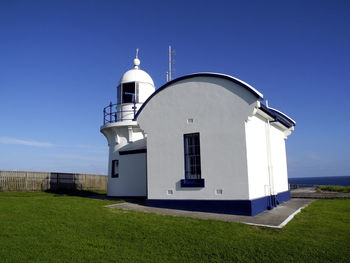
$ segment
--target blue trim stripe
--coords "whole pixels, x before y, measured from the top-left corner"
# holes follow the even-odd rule
[[[146,201],[146,205],[155,207],[193,211],[227,214],[254,216],[268,209],[271,205],[271,199],[270,195],[265,197],[259,198],[251,200],[181,200],[177,199],[175,200],[167,199],[169,200],[161,199],[149,199]],[[282,192],[276,195],[274,198],[276,200],[275,205],[271,207],[271,209],[279,204],[290,200],[290,191],[285,191],[287,192]]]
[[[190,211],[204,212],[215,213],[228,214],[247,215],[251,215],[251,201],[247,200],[175,200],[153,199],[149,199],[146,201],[146,205],[149,206],[162,208],[183,210]]]
[[[290,191],[287,191],[283,192],[277,194],[277,199],[279,203],[280,204],[284,202],[289,201],[291,198]]]

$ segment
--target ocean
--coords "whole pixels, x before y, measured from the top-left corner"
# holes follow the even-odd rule
[[[335,176],[331,177],[310,177],[292,178],[288,178],[289,184],[298,184],[317,185],[333,185],[350,186],[350,176]]]

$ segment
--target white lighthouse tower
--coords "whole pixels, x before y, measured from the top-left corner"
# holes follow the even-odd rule
[[[138,58],[138,50],[137,48],[136,57],[133,61],[134,68],[126,72],[121,78],[117,88],[117,104],[111,104],[104,108],[104,124],[100,129],[107,139],[109,148],[108,183],[107,192],[108,196],[147,196],[146,163],[146,140],[145,135],[135,120],[135,115],[142,105],[155,90],[154,82],[150,76],[144,71],[140,69],[140,61]]]

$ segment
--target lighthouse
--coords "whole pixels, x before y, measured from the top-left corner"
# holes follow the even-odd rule
[[[101,133],[105,136],[108,142],[109,150],[108,175],[108,179],[107,196],[147,196],[146,163],[146,135],[140,128],[135,118],[138,111],[146,100],[155,90],[155,86],[153,81],[149,74],[140,69],[140,61],[138,57],[138,48],[136,52],[136,57],[133,61],[134,67],[126,72],[121,78],[116,90],[117,96],[116,104],[111,103],[103,109],[104,115],[104,122],[100,129]]]
[[[247,83],[230,75],[211,72],[201,72],[183,76],[167,82],[156,91],[152,78],[144,71],[140,69],[140,61],[136,52],[136,57],[133,61],[134,67],[125,73],[117,86],[117,103],[104,107],[104,122],[100,130],[107,139],[109,147],[108,182],[107,192],[108,196],[127,197],[146,197],[146,205],[195,211],[248,215],[255,215],[290,200],[285,141],[295,128],[295,121],[280,111],[263,104],[263,94]]]

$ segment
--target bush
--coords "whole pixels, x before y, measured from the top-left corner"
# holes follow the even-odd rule
[[[319,186],[318,188],[317,186],[317,191],[328,191],[335,192],[350,193],[350,186]]]

